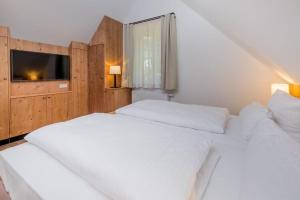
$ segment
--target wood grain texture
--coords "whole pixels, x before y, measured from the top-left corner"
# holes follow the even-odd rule
[[[69,48],[70,55],[71,61],[71,78],[72,99],[71,106],[72,104],[71,110],[69,113],[70,118],[80,117],[81,116],[89,114],[88,109],[88,47],[87,43],[83,49],[83,43],[80,43],[72,42]]]
[[[35,130],[49,124],[48,120],[47,119],[47,111],[48,113],[47,106],[47,96],[36,96],[30,98],[32,102],[31,101],[32,105],[31,109],[32,111],[32,125],[31,129],[34,130]]]
[[[42,94],[53,93],[66,92],[70,90],[69,85],[70,83],[70,81],[44,81],[42,82],[17,82],[11,83],[11,96],[22,96],[29,95]],[[59,88],[60,84],[67,84],[68,86],[67,88]]]
[[[0,37],[9,37],[10,35],[10,31],[8,27],[4,26],[0,26]]]
[[[115,65],[119,65],[122,69],[123,61],[123,24],[120,22],[109,17],[105,16],[104,17],[95,33],[90,42],[90,45],[97,45],[102,44],[104,45],[105,63],[105,88],[109,88],[113,86],[113,78],[114,77],[109,74],[109,70],[110,66]],[[121,78],[119,75],[117,78],[117,85],[120,86],[121,84]]]
[[[104,112],[109,113],[114,111],[124,106],[128,105],[132,103],[132,90],[129,88],[106,88],[104,94]]]
[[[114,111],[118,108],[127,105],[131,103],[131,90],[126,88],[114,89],[109,89],[114,85],[113,76],[109,74],[109,69],[111,65],[118,65],[122,67],[123,61],[123,24],[120,22],[106,16],[105,16],[99,25],[97,30],[92,38],[90,42],[89,57],[89,109],[90,113],[95,112],[110,112]],[[121,86],[121,76],[117,76],[117,86]]]
[[[0,27],[0,140],[1,140],[9,138],[9,126],[10,100],[9,96],[10,96],[9,92],[10,78],[9,73],[10,75],[10,69],[9,64],[10,66],[9,51],[9,29],[6,27]]]
[[[33,130],[32,129],[32,123],[33,109],[32,109],[34,105],[33,99],[34,98],[30,97],[28,98],[24,98],[12,99],[11,102],[11,111],[10,130],[10,137],[13,137],[28,133]]]
[[[37,129],[46,125],[64,121],[68,120],[69,113],[68,112],[68,104],[69,92],[64,93],[60,93],[47,95],[24,97],[15,98],[11,99],[11,108],[10,131],[10,136],[13,137],[25,134]]]
[[[62,94],[47,95],[47,123],[50,124],[61,122],[68,120],[68,101],[69,95],[66,93]]]
[[[100,44],[101,45],[93,45],[89,47],[89,70],[88,68],[89,76],[89,112],[91,113],[100,112],[104,112],[104,59],[104,45]]]
[[[69,52],[67,47],[60,46],[42,43],[25,40],[10,38],[10,49],[20,50],[24,51],[28,51],[44,53],[56,54],[63,55],[69,55]]]

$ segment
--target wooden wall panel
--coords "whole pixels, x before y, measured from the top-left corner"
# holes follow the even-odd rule
[[[70,118],[80,117],[81,116],[89,114],[88,109],[88,45],[82,43],[72,42],[69,48],[70,55],[71,59],[71,79],[72,101],[72,107],[70,113]]]
[[[69,55],[69,51],[67,47],[60,46],[42,43],[29,41],[28,40],[24,40],[11,38],[10,41],[10,47],[11,49],[27,51],[38,52],[43,53],[47,53],[63,55]]]
[[[89,112],[91,113],[100,112],[104,112],[104,104],[103,106],[104,100],[104,45],[94,45],[89,47],[89,70],[88,68],[89,74]]]
[[[104,44],[105,52],[104,51],[105,57],[105,88],[109,88],[113,86],[113,76],[109,75],[109,67],[112,65],[118,65],[122,67],[123,63],[123,24],[120,22],[111,18],[104,16],[104,17],[97,30],[92,38],[90,42],[90,45],[95,45]],[[121,86],[121,76],[117,76],[117,85]]]
[[[10,69],[9,65],[10,61],[9,56],[9,29],[6,27],[0,27],[0,140],[7,139],[9,136],[9,118],[10,108],[9,103],[10,105],[9,90],[10,78],[9,73],[10,75]]]
[[[90,100],[89,101],[90,112],[110,112],[114,111],[118,108],[127,105],[131,103],[131,90],[125,88],[113,89],[109,89],[114,85],[113,76],[109,74],[109,69],[111,65],[118,65],[122,67],[123,61],[123,24],[120,22],[106,16],[105,16],[101,22],[97,30],[92,38],[90,42],[89,59],[89,66],[90,70],[89,74],[89,84],[90,88],[89,93]],[[117,76],[117,86],[121,87],[121,76]],[[99,46],[102,45],[104,49],[101,51],[97,50],[97,46]],[[104,82],[100,80],[99,77],[104,78]],[[104,60],[99,63],[102,58]],[[102,73],[99,75],[95,73]],[[102,69],[102,64],[104,66]]]
[[[71,81],[45,81],[43,82],[19,82],[11,83],[11,96],[15,97],[18,96],[34,95],[38,95],[42,94],[45,95],[48,93],[55,93],[66,92],[70,90],[69,86],[70,82]],[[60,84],[65,84],[69,87],[65,88],[60,88]]]

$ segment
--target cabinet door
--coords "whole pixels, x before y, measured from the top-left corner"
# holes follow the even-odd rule
[[[28,133],[39,128],[44,126],[47,125],[47,97],[45,96],[37,96],[35,97],[29,97],[12,99],[11,102],[11,107],[10,136],[13,137]]]
[[[89,111],[90,113],[99,112],[103,112],[104,110],[104,57],[104,45],[94,45],[89,47],[89,51],[88,55],[89,61],[88,74],[89,88]]]
[[[120,89],[115,91],[115,96],[116,108],[114,109],[117,109],[125,106],[131,104],[132,100],[131,93],[131,89],[123,88],[125,89]]]
[[[35,130],[44,126],[47,125],[47,96],[35,96],[37,97],[32,97],[32,102],[31,100],[32,106],[32,126],[32,130]]]
[[[12,99],[11,102],[11,111],[10,130],[10,137],[13,137],[28,133],[32,130],[32,107],[33,103],[32,98],[28,97],[29,98],[22,98]]]
[[[1,37],[0,35],[0,140],[7,139],[9,136],[9,76],[9,70],[8,49],[8,37]]]
[[[72,112],[72,118],[83,116],[88,114],[88,53],[87,49],[71,48],[70,57],[71,55],[72,82],[71,82],[73,98],[72,97],[72,102],[73,108],[71,114]]]
[[[104,112],[109,113],[107,112],[112,112],[116,110],[115,92],[115,90],[113,89],[105,89],[104,96]]]
[[[68,99],[69,95],[67,94],[55,94],[53,95],[48,95],[47,98],[47,120],[48,124],[50,124],[64,121],[68,120]]]

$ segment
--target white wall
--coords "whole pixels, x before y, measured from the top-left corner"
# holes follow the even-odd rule
[[[132,8],[127,18],[126,22],[131,22],[142,19],[156,16],[174,11],[177,16],[179,71],[179,87],[178,92],[175,96],[174,101],[228,107],[232,113],[237,113],[241,107],[255,100],[264,103],[266,103],[270,96],[270,83],[283,82],[272,70],[261,63],[228,38],[180,0],[138,0]],[[150,98],[166,98],[165,94],[158,92],[150,93],[152,92],[135,91],[133,96],[137,99]]]
[[[52,44],[67,46],[70,44],[70,41],[78,41],[88,43],[96,30],[103,16],[106,15],[121,20],[125,17],[133,0],[63,0],[50,0],[46,1],[36,0],[0,0],[0,25],[9,26],[13,37],[23,39]]]
[[[229,37],[253,55],[263,61],[270,64],[284,76],[284,78],[291,82],[296,82],[300,83],[300,58],[299,54],[300,50],[300,0],[271,0],[267,1],[257,0],[228,0],[224,1],[216,0],[184,0],[188,5],[225,33]]]

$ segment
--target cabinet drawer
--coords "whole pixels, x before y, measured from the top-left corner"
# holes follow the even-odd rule
[[[32,95],[43,94],[52,93],[65,92],[69,91],[69,81],[46,81],[44,82],[16,82],[11,84],[11,96],[21,96]]]

